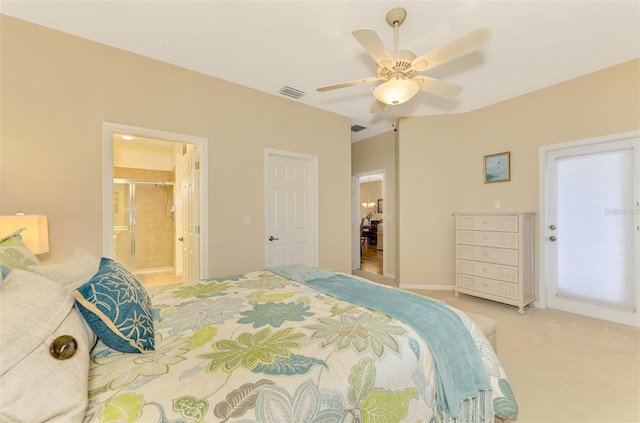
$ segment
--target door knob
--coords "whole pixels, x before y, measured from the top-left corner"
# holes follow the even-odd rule
[[[269,238],[269,241],[279,240],[280,239],[271,235]]]
[[[177,239],[182,242],[184,239],[182,236]]]
[[[556,241],[557,238],[554,236],[550,236],[548,239],[553,242]]]

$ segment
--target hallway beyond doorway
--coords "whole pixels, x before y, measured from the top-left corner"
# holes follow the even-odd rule
[[[360,269],[364,271],[381,275],[383,274],[383,251],[378,249],[377,243],[372,243],[367,240],[362,244],[362,253]]]

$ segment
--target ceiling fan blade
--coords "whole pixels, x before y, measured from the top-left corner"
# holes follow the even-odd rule
[[[356,85],[365,84],[375,82],[384,78],[374,77],[370,77],[368,78],[355,80],[347,82],[317,88],[317,91],[321,92],[336,89],[348,87]]]
[[[417,71],[421,71],[432,68],[454,59],[462,56],[480,48],[488,43],[491,39],[491,34],[489,30],[485,28],[479,28],[452,41],[413,60],[411,69]]]
[[[353,35],[356,39],[374,60],[380,66],[393,68],[395,60],[378,35],[373,29],[359,29],[352,32]]]
[[[458,85],[443,81],[423,75],[417,75],[411,79],[415,81],[420,85],[420,90],[445,98],[452,98],[458,95],[462,90],[464,88]]]
[[[385,110],[387,105],[383,103],[376,99],[370,111],[370,113],[377,113]]]

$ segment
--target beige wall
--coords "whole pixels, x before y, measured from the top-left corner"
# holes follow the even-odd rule
[[[453,212],[493,212],[495,200],[501,200],[501,211],[538,211],[538,151],[541,146],[640,129],[640,58],[619,65],[465,114],[410,118],[402,119],[399,128],[399,196],[401,200],[399,227],[402,285],[453,285]],[[483,184],[483,155],[511,151],[511,182]]]
[[[119,50],[2,15],[0,24],[2,41],[1,48],[0,213],[9,214],[19,210],[48,215],[51,252],[40,258],[51,262],[64,260],[75,246],[81,246],[96,255],[102,255],[102,164],[102,125],[104,121],[208,138],[209,228],[209,277],[264,268],[264,187],[263,174],[264,148],[270,148],[314,155],[319,157],[319,266],[350,272],[350,187],[351,163],[350,122],[348,118],[316,109],[279,96],[262,93],[198,73]],[[243,227],[243,216],[251,216],[251,226]]]
[[[397,257],[397,232],[396,228],[397,222],[397,214],[396,177],[397,173],[396,160],[396,132],[390,131],[355,143],[351,145],[352,155],[352,174],[355,175],[372,171],[385,170],[384,190],[385,196],[384,212],[382,216],[384,223],[384,236],[385,250],[384,254],[386,277],[397,277],[397,269],[396,265]]]

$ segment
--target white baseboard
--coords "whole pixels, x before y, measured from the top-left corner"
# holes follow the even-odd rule
[[[412,290],[410,289],[417,290],[453,290],[455,286],[449,285],[428,285],[406,284],[402,284],[402,282],[399,286],[400,288],[405,289]]]

